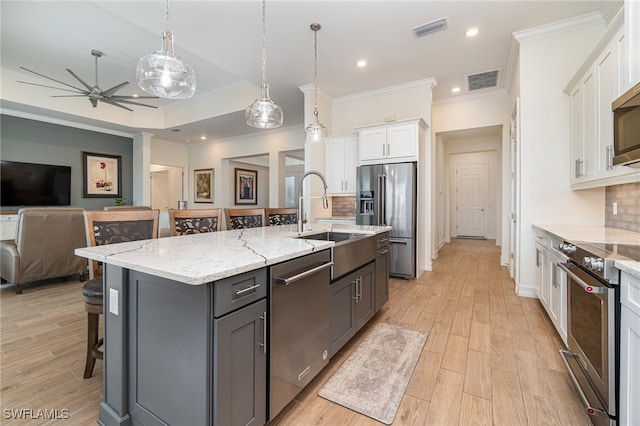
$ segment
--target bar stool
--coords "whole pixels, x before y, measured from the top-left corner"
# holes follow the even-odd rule
[[[266,211],[267,219],[269,226],[297,224],[297,218],[298,208],[267,208]]]
[[[221,213],[221,209],[169,209],[169,219],[172,236],[195,234],[218,231]]]
[[[84,210],[85,226],[88,246],[96,246],[124,242],[157,238],[158,232],[159,210],[90,211]],[[102,268],[99,262],[92,260],[89,270],[90,279],[82,288],[88,320],[86,359],[83,377],[87,378],[91,377],[95,364],[96,359],[103,359],[103,352],[99,349],[104,343],[103,338],[99,338],[99,319],[104,311],[103,283]]]
[[[266,217],[264,208],[248,209],[233,209],[227,208],[225,211],[227,230],[250,228],[260,227],[264,226]]]

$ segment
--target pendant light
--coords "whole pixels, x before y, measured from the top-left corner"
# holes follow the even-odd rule
[[[263,0],[262,5],[262,74],[261,97],[257,99],[249,106],[245,109],[245,117],[247,125],[257,128],[275,128],[280,127],[283,123],[283,114],[282,109],[271,100],[269,96],[268,85],[266,82],[266,1]]]
[[[317,32],[321,29],[321,25],[317,23],[312,23],[310,28],[314,33],[314,106],[313,119],[312,123],[307,126],[305,130],[307,137],[307,142],[312,143],[326,142],[328,135],[327,129],[323,124],[319,122],[317,104]]]
[[[136,66],[137,81],[140,88],[146,92],[163,98],[174,99],[187,99],[194,95],[196,87],[196,78],[193,69],[174,52],[173,34],[169,31],[169,1],[166,0],[166,26],[162,36],[162,46],[161,50],[140,58]]]

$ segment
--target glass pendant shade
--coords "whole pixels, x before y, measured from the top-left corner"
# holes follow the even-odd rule
[[[318,111],[314,109],[314,118],[312,123],[308,125],[305,129],[306,135],[306,141],[309,143],[322,143],[327,141],[328,137],[328,132],[326,128],[323,124],[318,121]]]
[[[141,89],[150,94],[164,98],[173,99],[187,99],[194,95],[196,88],[196,77],[192,68],[178,56],[174,53],[173,40],[173,34],[168,30],[163,31],[162,50],[140,58],[137,64],[136,71],[138,85]]]
[[[255,100],[245,111],[245,118],[248,125],[257,128],[275,128],[280,127],[283,123],[283,114],[282,109],[269,98],[268,87],[267,83],[262,83],[261,88],[261,98]]]

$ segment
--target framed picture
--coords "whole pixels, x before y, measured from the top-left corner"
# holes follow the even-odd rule
[[[214,196],[213,192],[214,188],[214,169],[196,169],[194,172],[194,189],[195,187],[194,200],[195,203],[214,203]]]
[[[121,156],[86,152],[83,151],[83,198],[122,198],[121,182],[122,168],[122,161]]]
[[[235,205],[253,205],[257,204],[257,171],[235,168]]]

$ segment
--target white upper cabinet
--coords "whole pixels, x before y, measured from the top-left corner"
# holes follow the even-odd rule
[[[334,195],[351,195],[355,194],[356,188],[356,169],[358,162],[358,134],[337,136],[331,138],[325,145],[325,174],[328,186],[327,193]]]
[[[399,122],[387,125],[380,125],[363,128],[359,130],[359,159],[361,164],[388,163],[410,161],[418,161],[420,135],[422,120],[409,120],[411,121]]]
[[[625,37],[621,17],[617,17],[572,81],[573,85],[568,91],[570,98],[571,164],[570,182],[573,189],[593,188],[636,181],[640,178],[640,172],[636,169],[624,166],[613,166],[613,116],[611,104],[623,91],[626,77],[625,56]]]

